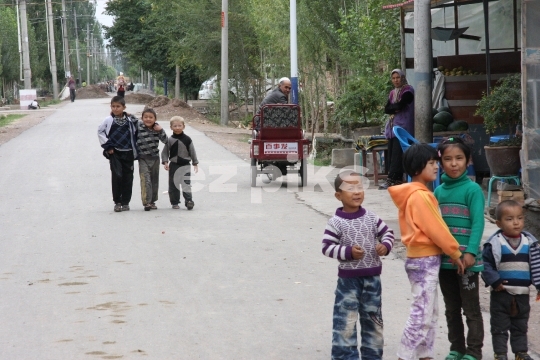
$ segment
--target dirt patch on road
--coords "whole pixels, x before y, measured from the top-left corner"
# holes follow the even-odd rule
[[[12,122],[6,126],[0,127],[0,146],[5,143],[14,138],[23,132],[32,127],[38,124],[43,121],[46,117],[50,116],[52,112],[48,111],[35,110],[33,111],[23,111],[20,113],[26,113],[25,116]],[[61,106],[63,104],[59,104],[55,107]]]
[[[88,86],[77,89],[76,94],[76,99],[87,99],[104,98],[111,97],[97,85],[88,85]]]
[[[139,93],[129,93],[124,96],[125,101],[129,104],[147,104],[153,100],[154,98],[155,97],[149,94]]]

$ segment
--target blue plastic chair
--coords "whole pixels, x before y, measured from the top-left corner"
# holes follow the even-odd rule
[[[404,152],[412,145],[420,142],[406,131],[406,130],[399,126],[393,126],[393,132],[395,136],[399,141],[403,151]],[[440,185],[440,172],[441,170],[439,165],[437,177],[433,184],[433,190]],[[438,143],[429,143],[428,145],[433,146],[431,147],[437,148]],[[410,176],[407,176],[408,182],[412,182]]]

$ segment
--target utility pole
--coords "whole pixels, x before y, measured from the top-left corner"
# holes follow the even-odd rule
[[[290,40],[291,62],[291,84],[292,88],[291,95],[291,103],[295,104],[299,104],[298,94],[299,96],[298,87],[298,70],[297,47],[297,13],[296,0],[290,0]]]
[[[180,66],[178,65],[176,65],[176,70],[175,89],[175,98],[180,99]]]
[[[62,0],[62,18],[63,40],[64,44],[65,72],[65,77],[68,78],[71,76],[70,68],[69,51],[69,47],[67,29],[67,24],[66,13],[65,0]]]
[[[429,0],[414,1],[414,68],[416,81],[414,106],[415,112],[415,136],[420,142],[429,143],[433,142],[432,133],[432,68],[432,52],[431,27],[431,12]]]
[[[49,60],[50,64],[50,69],[52,77],[53,89],[53,95],[54,99],[58,99],[58,87],[57,78],[56,55],[55,50],[54,31],[54,27],[52,9],[52,4],[51,0],[47,0],[47,7],[48,29],[48,37],[50,52]]]
[[[82,83],[81,72],[80,62],[79,49],[78,33],[77,22],[77,18],[76,11],[77,10],[73,9],[74,13],[74,21],[75,27],[76,41],[75,46],[76,44],[76,53],[77,67],[77,71],[79,83],[80,84]]]
[[[228,0],[222,0],[221,25],[222,30],[221,33],[221,102],[221,125],[227,125],[228,123],[229,112],[228,99]]]
[[[20,13],[22,45],[23,64],[24,84],[24,89],[31,89],[31,73],[29,53],[28,34],[27,20],[26,7],[26,0],[20,0]]]
[[[90,52],[89,45],[90,47],[89,35],[90,31],[89,30],[89,24],[87,24],[87,34],[86,43],[87,61],[87,85],[90,85]]]

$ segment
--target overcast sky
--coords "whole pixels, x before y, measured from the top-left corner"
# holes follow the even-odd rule
[[[97,20],[103,25],[108,26],[112,26],[113,22],[113,18],[110,16],[103,14],[104,10],[105,12],[105,7],[108,0],[97,0],[96,3],[96,13],[95,15]]]

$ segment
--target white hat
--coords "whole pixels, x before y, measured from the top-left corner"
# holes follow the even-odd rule
[[[120,72],[120,76],[123,76],[123,72]]]

